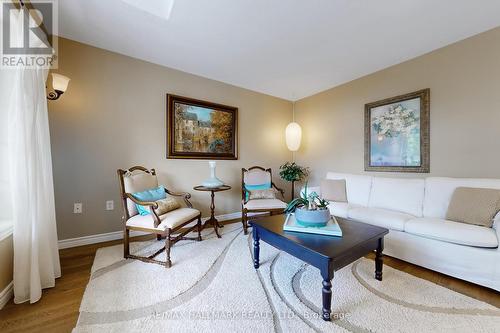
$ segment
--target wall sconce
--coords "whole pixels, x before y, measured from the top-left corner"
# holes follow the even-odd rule
[[[55,73],[52,73],[52,85],[54,89],[54,91],[50,91],[47,95],[47,99],[52,100],[57,100],[67,89],[70,79],[67,77],[63,75]]]

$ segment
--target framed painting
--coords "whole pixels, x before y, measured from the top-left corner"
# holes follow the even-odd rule
[[[430,88],[371,103],[365,105],[365,171],[405,172],[428,173],[430,169],[430,149],[429,145],[430,125]]]
[[[237,124],[238,108],[194,99],[191,98],[167,94],[167,158],[172,159],[237,159]]]

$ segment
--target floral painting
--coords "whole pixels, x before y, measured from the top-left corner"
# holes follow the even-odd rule
[[[365,169],[372,171],[401,171],[428,172],[428,135],[428,90],[422,91],[369,104],[366,106],[365,127],[368,148],[365,154]]]
[[[228,159],[236,159],[236,125],[237,109],[235,108],[178,96],[168,95],[167,99],[168,136],[168,158]]]

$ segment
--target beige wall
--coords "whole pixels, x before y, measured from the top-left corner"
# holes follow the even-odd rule
[[[50,122],[58,230],[59,240],[121,230],[121,208],[119,200],[116,169],[129,167],[137,164],[156,168],[161,182],[175,190],[192,192],[194,205],[203,211],[205,217],[208,213],[209,194],[196,192],[191,189],[208,177],[208,162],[201,160],[166,160],[166,131],[165,124],[166,92],[238,107],[239,111],[239,159],[235,161],[217,161],[217,175],[234,189],[216,195],[216,214],[221,214],[240,211],[241,190],[240,183],[241,168],[257,164],[274,168],[275,181],[279,178],[276,171],[280,164],[291,158],[284,141],[284,130],[291,117],[291,103],[283,100],[135,59],[65,39],[59,39],[59,72],[71,78],[69,89],[58,101],[49,103]],[[83,214],[75,216],[72,212],[74,202],[84,202]],[[115,199],[115,211],[105,211],[105,200]]]
[[[465,177],[500,177],[500,27],[414,59],[296,102],[296,120],[302,125],[304,134],[303,144],[296,156],[297,162],[312,167],[311,183],[316,183],[329,171],[364,173],[364,104],[425,88],[431,88],[431,166],[431,175]],[[425,176],[416,174],[397,174],[406,177]],[[397,46],[386,44],[387,51]],[[375,173],[382,177],[395,174]]]
[[[177,190],[191,191],[195,205],[208,215],[208,194],[193,192],[192,187],[208,176],[207,162],[198,160],[169,160],[165,158],[165,96],[167,92],[239,107],[239,161],[218,161],[218,176],[234,187],[231,192],[217,194],[217,215],[240,210],[240,168],[256,164],[266,165],[275,169],[275,180],[278,166],[291,157],[284,144],[283,130],[291,118],[291,104],[286,101],[131,58],[61,38],[59,72],[72,78],[68,92],[58,101],[49,103],[59,239],[64,239],[120,230],[120,210],[115,170],[137,164],[158,168],[161,182]],[[500,27],[490,31],[299,101],[296,105],[296,119],[303,127],[303,144],[296,156],[297,162],[312,168],[311,183],[315,183],[330,170],[344,172],[363,173],[363,115],[365,103],[425,88],[431,88],[431,175],[466,177],[500,177],[500,129],[500,65]],[[84,202],[84,212],[81,216],[72,214],[73,202]],[[115,199],[115,211],[105,212],[105,200]],[[400,176],[426,176],[417,174],[395,174]],[[394,174],[376,173],[381,176]]]
[[[0,241],[0,292],[4,290],[13,279],[13,240],[12,235]]]

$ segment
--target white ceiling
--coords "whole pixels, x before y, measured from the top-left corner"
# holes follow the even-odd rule
[[[500,0],[258,0],[175,0],[172,8],[162,3],[168,0],[59,0],[59,34],[64,37],[155,63],[260,92],[291,100],[302,98],[409,59],[500,25]],[[142,3],[146,5],[141,9],[136,7]]]

